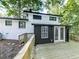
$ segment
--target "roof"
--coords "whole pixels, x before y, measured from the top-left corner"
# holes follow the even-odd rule
[[[69,26],[70,28],[70,25],[66,25],[58,24],[60,25],[56,24],[34,24],[34,23],[31,25],[35,25],[44,26]]]
[[[24,10],[23,12],[33,13],[38,14],[47,15],[58,16],[62,17],[63,15],[51,14],[42,13],[38,12],[28,11]]]
[[[29,20],[27,19],[21,18],[17,18],[9,17],[0,17],[0,19],[6,19],[17,20]]]

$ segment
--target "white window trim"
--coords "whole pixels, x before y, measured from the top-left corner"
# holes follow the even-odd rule
[[[48,38],[48,26],[41,26],[41,38],[43,39]]]

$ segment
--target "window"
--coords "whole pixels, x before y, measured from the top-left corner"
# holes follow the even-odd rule
[[[55,21],[56,21],[56,17],[51,17],[48,19]]]
[[[58,27],[56,27],[55,30],[55,40],[58,40]]]
[[[26,28],[26,22],[24,21],[19,21],[19,28]]]
[[[24,14],[23,17],[25,20],[27,18]]]
[[[48,38],[48,26],[41,26],[41,38]]]
[[[33,19],[41,19],[41,16],[39,15],[33,15]]]
[[[60,37],[62,41],[64,38],[64,28],[60,28]]]
[[[6,20],[5,23],[6,26],[11,26],[12,24],[12,20]]]
[[[62,18],[60,17],[58,17],[58,21],[59,23]]]
[[[28,15],[29,14],[24,14],[23,17],[25,19],[27,19]]]

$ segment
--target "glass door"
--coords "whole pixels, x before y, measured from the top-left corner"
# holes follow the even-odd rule
[[[56,27],[55,30],[55,40],[58,40],[58,27]]]
[[[59,40],[59,28],[60,27],[56,26],[54,28],[54,42],[60,41]]]
[[[65,27],[61,26],[55,26],[54,29],[54,42],[62,42],[63,41],[64,43],[65,39]]]
[[[65,27],[61,26],[60,29],[60,41],[65,41]]]

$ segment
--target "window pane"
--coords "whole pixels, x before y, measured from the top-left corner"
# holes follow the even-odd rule
[[[28,17],[28,14],[24,14],[23,17],[25,19],[29,18]]]
[[[41,38],[48,38],[48,26],[42,26],[41,29]]]
[[[6,26],[11,26],[12,25],[12,21],[10,20],[6,20],[5,23]]]
[[[19,21],[19,28],[26,28],[26,22],[24,21]]]
[[[60,28],[60,39],[63,40],[64,38],[64,28]]]
[[[58,40],[58,28],[56,26],[55,33],[55,40]]]
[[[41,16],[39,15],[33,15],[33,19],[41,19]]]
[[[56,21],[56,17],[50,17],[50,20]]]

